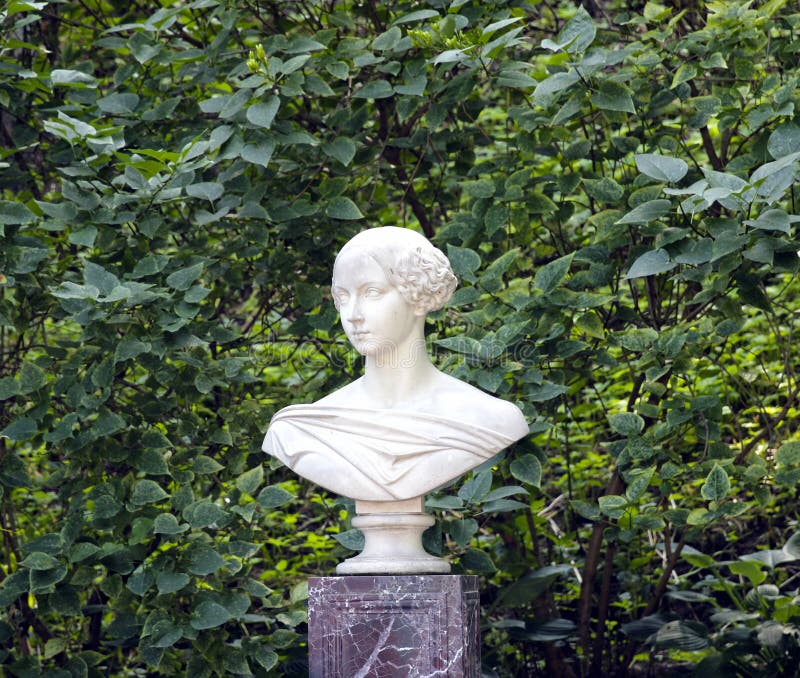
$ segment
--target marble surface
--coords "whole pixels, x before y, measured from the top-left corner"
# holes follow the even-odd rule
[[[363,575],[359,576],[319,577],[309,578],[309,625],[310,677],[315,678],[480,678],[479,594],[477,577],[461,575]]]

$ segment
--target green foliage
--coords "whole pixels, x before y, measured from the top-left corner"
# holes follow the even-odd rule
[[[572,4],[497,2],[275,3],[198,0],[139,4],[92,2],[11,2],[0,15],[5,42],[0,53],[0,491],[3,530],[0,667],[11,675],[297,675],[305,672],[305,576],[324,573],[362,541],[348,523],[353,505],[302,483],[259,451],[269,416],[282,405],[313,400],[358,375],[359,362],[340,333],[326,290],[335,249],[367,224],[417,227],[446,250],[462,283],[449,307],[432,318],[429,346],[444,370],[522,405],[532,435],[459,482],[427,497],[439,520],[424,536],[431,552],[447,554],[456,570],[484,576],[484,669],[499,675],[623,675],[650,660],[719,675],[776,675],[797,666],[797,488],[800,477],[795,346],[798,256],[796,188],[800,158],[796,46],[800,17],[788,2],[661,4],[591,3],[595,14]]]

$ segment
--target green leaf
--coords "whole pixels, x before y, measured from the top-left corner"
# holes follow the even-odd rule
[[[178,534],[186,531],[190,528],[186,523],[180,524],[174,515],[167,513],[161,513],[154,518],[153,529],[154,534],[165,534],[169,535]]]
[[[0,432],[0,437],[6,437],[11,440],[17,442],[25,441],[33,437],[38,431],[38,426],[36,420],[24,416],[15,420]]]
[[[152,480],[146,479],[138,481],[134,486],[131,495],[131,503],[135,505],[143,505],[161,501],[169,496],[158,483]]]
[[[745,220],[743,223],[762,230],[779,231],[789,234],[791,230],[791,223],[798,221],[800,217],[788,214],[782,209],[770,209],[764,211],[754,220]]]
[[[135,339],[123,339],[117,346],[114,353],[114,363],[123,362],[130,359],[150,351],[151,345]]]
[[[634,158],[639,171],[651,178],[661,181],[672,183],[676,183],[682,179],[688,172],[688,164],[680,158],[674,158],[652,153],[645,154],[635,154]]]
[[[126,421],[119,414],[112,412],[102,411],[92,425],[91,429],[92,435],[96,438],[112,435],[126,426]]]
[[[447,530],[449,535],[460,547],[464,548],[478,531],[478,525],[477,521],[471,518],[464,518],[450,521]]]
[[[359,551],[363,549],[365,541],[363,533],[357,529],[351,529],[346,531],[333,535],[335,540],[344,546],[344,547],[354,551]]]
[[[768,567],[772,569],[781,564],[795,559],[795,557],[787,552],[783,549],[764,549],[766,550],[757,551],[753,553],[741,556],[741,559],[747,561],[751,560],[763,563]]]
[[[1,200],[0,203],[0,225],[5,224],[9,225],[18,224],[26,224],[36,220],[37,216],[21,202]]]
[[[338,137],[331,142],[322,143],[322,149],[326,154],[335,159],[345,166],[349,166],[356,154],[356,144],[348,137]]]
[[[144,32],[134,32],[128,44],[135,59],[141,64],[147,63],[160,53],[162,48],[160,44],[154,43]]]
[[[796,441],[793,441],[782,444],[775,454],[775,459],[778,465],[787,466],[796,465],[800,464],[800,442]]]
[[[577,54],[586,50],[592,43],[596,36],[596,26],[590,14],[580,5],[577,11],[564,26],[558,35],[555,42],[549,39],[542,40],[541,46],[552,51],[566,50],[569,54]]]
[[[508,468],[515,479],[534,486],[540,488],[542,472],[541,464],[538,458],[532,454],[526,454],[513,460]]]
[[[628,350],[640,352],[645,351],[650,349],[659,336],[657,331],[651,328],[633,328],[618,336],[618,340],[621,345]]]
[[[626,492],[626,496],[629,501],[633,502],[639,499],[646,491],[655,473],[655,466],[644,469],[638,469],[630,473],[627,479],[628,481]]]
[[[253,656],[260,666],[266,671],[270,671],[279,663],[279,657],[277,653],[272,650],[268,649],[262,645],[257,648]]]
[[[218,627],[230,620],[232,616],[226,608],[219,604],[209,600],[199,603],[193,610],[190,616],[190,624],[193,629],[198,630],[203,630]]]
[[[608,415],[608,420],[612,430],[621,435],[628,436],[637,435],[641,433],[645,424],[644,419],[637,414],[632,412],[622,412]]]
[[[536,288],[547,294],[553,291],[563,281],[570,269],[574,255],[572,254],[561,257],[544,265],[537,270],[534,279],[534,284]]]
[[[797,560],[800,560],[800,532],[795,532],[789,539],[785,545],[784,544],[783,550],[791,557]]]
[[[325,70],[332,75],[340,80],[348,80],[350,70],[347,63],[342,61],[336,61],[325,64]]]
[[[590,96],[590,101],[599,108],[605,110],[627,112],[633,114],[637,113],[629,90],[626,86],[616,82],[607,80],[602,80],[597,91]]]
[[[460,335],[452,337],[447,337],[442,339],[436,340],[436,344],[452,351],[472,357],[477,357],[481,352],[481,344],[478,340],[465,336]]]
[[[210,527],[225,521],[229,515],[225,510],[209,499],[203,499],[192,504],[185,508],[183,513],[184,517],[192,528],[199,529]]]
[[[97,81],[95,77],[90,74],[81,71],[69,69],[54,69],[50,72],[49,76],[53,86],[72,87],[97,87]]]
[[[550,382],[547,382],[540,385],[536,385],[529,387],[526,393],[528,399],[534,402],[542,402],[554,399],[567,392],[568,390],[567,386]]]
[[[562,72],[556,73],[539,82],[534,91],[533,98],[534,102],[540,105],[546,105],[550,97],[555,94],[569,88],[580,81],[580,76],[574,69],[567,72]]]
[[[302,68],[310,59],[311,55],[307,54],[301,54],[292,58],[291,58],[278,67],[279,72],[288,75]]]
[[[515,261],[519,259],[520,252],[519,248],[512,248],[493,261],[480,277],[480,284],[484,286],[492,281],[500,279],[508,270]]]
[[[458,278],[472,282],[476,281],[475,271],[481,266],[481,260],[479,254],[472,249],[460,247],[447,243],[447,255],[454,272]]]
[[[46,384],[46,373],[41,368],[34,364],[26,361],[22,366],[19,377],[18,388],[18,392],[23,395],[36,391]]]
[[[137,596],[144,596],[154,582],[154,578],[151,571],[138,568],[128,578],[126,582],[126,588]]]
[[[199,277],[202,273],[205,265],[201,262],[178,270],[170,274],[166,279],[166,283],[171,287],[180,291],[186,291]]]
[[[587,194],[596,200],[603,202],[615,204],[621,201],[624,195],[624,188],[613,179],[604,177],[598,180],[584,178],[582,181]]]
[[[325,212],[328,217],[343,220],[352,220],[363,219],[364,217],[354,202],[345,196],[338,196],[330,200],[326,208]]]
[[[186,191],[187,195],[197,198],[202,198],[212,202],[220,198],[223,194],[225,190],[223,184],[216,182],[197,182],[186,187]]]
[[[146,449],[134,455],[133,460],[133,464],[138,470],[151,475],[169,475],[169,469],[163,455],[156,450]]]
[[[38,551],[34,551],[26,556],[21,562],[20,565],[29,569],[43,571],[50,570],[59,566],[60,564],[58,560],[52,556],[46,553]]]
[[[481,505],[482,513],[499,512],[503,512],[530,508],[529,504],[511,499],[496,499],[494,500],[487,500]]]
[[[594,338],[601,339],[605,339],[605,328],[602,320],[596,311],[587,311],[576,318],[575,322],[575,326],[589,336]]]
[[[680,650],[689,652],[703,650],[711,645],[705,628],[701,623],[679,620],[666,622],[649,640],[659,647]]]
[[[396,26],[393,27],[377,36],[372,43],[372,48],[377,51],[387,51],[392,49],[399,43],[402,38],[402,30]]]
[[[2,377],[0,380],[0,401],[8,399],[17,395],[20,393],[20,385],[18,379],[11,377]]]
[[[738,575],[746,576],[753,586],[757,586],[765,581],[767,575],[762,569],[760,564],[756,561],[751,560],[747,561],[742,560],[729,563],[728,566],[731,572]]]
[[[730,480],[725,470],[720,466],[716,464],[706,478],[705,482],[701,488],[701,493],[704,498],[710,501],[720,501],[726,497],[730,490]]]
[[[578,500],[572,500],[570,503],[571,508],[578,514],[584,518],[591,521],[596,521],[600,519],[600,515],[599,506],[595,504]]]
[[[98,289],[102,295],[109,295],[114,289],[120,285],[120,281],[118,277],[101,266],[88,260],[84,265],[84,283],[88,286],[92,286]]]
[[[657,219],[668,213],[671,207],[671,201],[664,199],[658,199],[645,202],[637,206],[614,223],[619,224],[643,224]]]
[[[771,156],[776,160],[800,151],[800,128],[794,122],[788,122],[777,126],[769,137],[767,145],[767,149]]]
[[[394,95],[394,90],[390,83],[385,80],[377,80],[368,83],[353,93],[352,97],[355,99],[381,99],[390,97]]]
[[[296,496],[277,485],[271,485],[264,488],[257,497],[257,501],[260,506],[265,509],[274,509],[289,503]]]
[[[268,167],[276,146],[276,142],[272,139],[267,139],[258,143],[245,145],[242,149],[240,154],[243,160],[252,164],[260,165],[264,167]]]
[[[261,484],[264,478],[263,466],[259,465],[239,475],[236,480],[236,487],[243,493],[253,495],[255,491]]]
[[[683,83],[688,82],[696,77],[697,73],[697,69],[694,64],[684,63],[679,66],[674,74],[671,82],[670,89],[673,89]]]
[[[464,504],[463,500],[459,497],[450,495],[438,496],[431,495],[426,498],[425,506],[429,508],[446,509],[459,509],[463,508]]]
[[[391,23],[395,25],[406,23],[410,23],[422,21],[426,19],[436,18],[440,18],[440,14],[436,11],[431,9],[421,9],[423,10],[418,10],[402,15]]]
[[[598,503],[600,511],[611,518],[617,519],[624,515],[628,508],[629,503],[627,498],[619,495],[604,495],[598,498]]]
[[[500,86],[519,89],[528,89],[538,87],[538,81],[526,74],[517,70],[505,69],[499,75],[496,83]]]
[[[526,640],[537,642],[553,642],[561,640],[565,640],[574,634],[576,627],[575,623],[570,620],[561,618],[555,618],[546,620],[537,620],[531,627],[531,631],[525,634]]]
[[[625,275],[625,279],[631,279],[660,274],[674,269],[678,264],[670,259],[668,253],[663,249],[657,249],[645,253],[638,257],[631,266]]]
[[[114,92],[97,100],[98,108],[105,113],[124,115],[133,114],[139,103],[140,98],[136,93],[130,93]]]
[[[490,470],[475,474],[462,485],[458,492],[458,496],[466,502],[476,504],[481,502],[488,494],[491,488],[492,480],[492,473]]]
[[[211,547],[202,546],[194,549],[190,552],[189,562],[187,569],[188,572],[199,576],[206,576],[215,572],[225,565],[224,559]]]
[[[493,196],[495,192],[495,186],[493,181],[486,179],[478,179],[480,180],[466,181],[461,184],[462,187],[471,198],[489,198]]]
[[[205,455],[198,455],[193,462],[192,469],[196,474],[212,474],[222,470],[224,467],[215,460]]]
[[[44,652],[44,659],[50,659],[64,651],[68,645],[67,639],[63,638],[51,638],[45,643]]]
[[[160,596],[176,592],[184,588],[190,582],[190,578],[186,573],[161,572],[156,575],[156,585]]]
[[[249,122],[259,127],[269,129],[272,124],[280,106],[280,99],[274,95],[269,95],[265,101],[254,104],[247,108],[246,117]]]
[[[490,574],[497,571],[497,569],[489,555],[483,551],[473,548],[469,548],[460,558],[460,563],[464,570],[484,574]]]

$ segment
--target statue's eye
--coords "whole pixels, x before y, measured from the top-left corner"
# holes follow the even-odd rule
[[[349,294],[342,292],[340,292],[335,295],[335,300],[338,306],[345,304],[349,301]]]
[[[366,290],[365,295],[368,298],[379,298],[382,294],[382,289],[375,287],[371,287]]]

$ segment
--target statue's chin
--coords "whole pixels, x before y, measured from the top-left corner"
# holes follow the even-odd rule
[[[368,339],[359,339],[351,340],[351,343],[358,353],[364,356],[379,358],[390,358],[393,353],[392,347],[387,346],[383,343],[376,340],[367,338]]]

